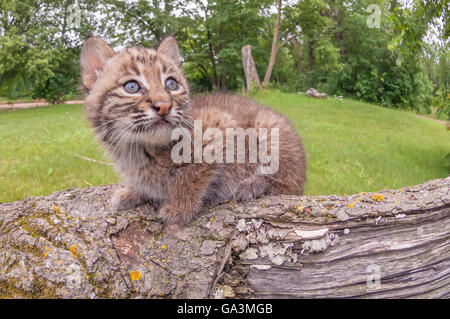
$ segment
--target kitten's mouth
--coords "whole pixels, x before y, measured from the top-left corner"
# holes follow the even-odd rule
[[[155,122],[154,123],[152,126],[155,127],[161,126],[170,125],[170,124],[166,119],[162,118],[160,119],[159,119]]]
[[[149,131],[153,133],[155,133],[161,130],[165,130],[170,129],[172,128],[172,124],[167,120],[163,118],[160,118],[152,123],[149,128]]]
[[[159,119],[152,121],[146,121],[143,123],[137,123],[137,126],[135,127],[135,131],[142,133],[149,134],[159,134],[163,131],[169,130],[173,128],[173,124],[168,120],[164,118],[159,118]]]
[[[132,132],[144,138],[151,136],[163,136],[169,135],[173,129],[179,125],[177,117],[167,116],[159,116],[155,118],[150,118],[144,115],[132,116],[133,124]]]

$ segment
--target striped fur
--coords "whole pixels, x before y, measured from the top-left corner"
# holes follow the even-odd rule
[[[267,194],[302,194],[305,180],[305,156],[301,142],[292,125],[285,117],[272,110],[242,96],[227,94],[215,94],[199,95],[190,102],[188,85],[179,64],[178,48],[175,39],[169,36],[156,50],[139,47],[126,48],[116,54],[105,42],[97,38],[89,38],[83,46],[81,56],[82,78],[86,93],[86,112],[99,140],[105,147],[121,176],[125,187],[116,193],[113,199],[116,209],[128,209],[148,201],[159,207],[159,215],[166,224],[183,224],[188,222],[206,206],[214,205],[229,200],[246,200]],[[279,153],[279,171],[272,175],[262,175],[258,173],[261,165],[257,163],[228,164],[212,163],[177,164],[172,161],[170,136],[173,128],[184,127],[193,132],[193,120],[202,120],[203,128],[214,127],[224,132],[226,128],[280,128]],[[172,107],[166,116],[159,115],[154,106],[159,101],[170,101]],[[138,94],[127,93],[123,86],[129,80],[137,81],[141,88]],[[178,82],[179,90],[171,91],[165,87],[165,81],[170,76]],[[270,133],[267,139],[271,140]]]

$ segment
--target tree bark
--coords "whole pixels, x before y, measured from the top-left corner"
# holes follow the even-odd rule
[[[281,15],[282,1],[278,0],[278,4],[277,15],[274,31],[273,39],[272,43],[271,52],[269,63],[263,80],[263,86],[267,86],[270,80],[272,71],[276,60],[276,56],[278,52],[279,49],[277,45],[279,34]]]
[[[175,298],[271,297],[278,298],[450,298],[450,177],[403,189],[343,196],[271,196],[243,203],[226,203],[206,211],[191,224],[173,236],[164,232],[160,221],[151,205],[144,205],[134,210],[115,212],[110,205],[110,198],[117,185],[93,187],[85,189],[70,189],[44,197],[30,198],[18,202],[0,204],[0,297],[25,298],[122,298],[131,297],[154,298],[162,297]]]
[[[58,92],[56,101],[56,105],[57,103],[58,105],[62,103],[62,93],[60,92]]]
[[[308,41],[308,52],[309,70],[308,76],[309,78],[309,83],[310,87],[313,86],[313,77],[314,59],[314,41],[310,39]]]
[[[251,45],[247,45],[242,48],[241,53],[242,51],[242,57],[243,67],[245,75],[247,90],[247,94],[251,93],[251,90],[252,82],[255,81],[259,90],[262,90],[262,88],[256,68],[255,63],[253,59],[251,51]]]
[[[216,62],[214,54],[214,51],[212,47],[211,40],[211,36],[209,31],[207,31],[208,47],[208,52],[211,64],[212,70],[212,79],[213,83],[212,83],[214,88],[218,88],[219,87],[218,78],[216,67]]]
[[[302,53],[300,46],[300,44],[296,41],[293,42],[294,55],[297,61],[297,71],[299,75],[302,74],[302,64],[303,60]]]

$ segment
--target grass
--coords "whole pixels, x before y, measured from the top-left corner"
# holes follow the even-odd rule
[[[389,188],[399,188],[421,183],[431,179],[446,177],[450,172],[445,156],[450,152],[450,132],[446,132],[443,125],[408,112],[391,109],[352,100],[340,101],[332,97],[326,100],[309,98],[305,96],[271,91],[258,94],[252,97],[286,115],[293,123],[303,140],[308,159],[306,194],[349,194],[364,191],[376,191]]]
[[[398,111],[349,100],[342,102],[335,99],[317,100],[298,95],[270,91],[252,96],[257,100],[276,109],[289,117],[302,137],[308,157],[308,181],[306,187],[306,194],[346,194],[390,188],[398,188],[420,183],[430,179],[446,177],[449,171],[444,158],[450,151],[449,135],[442,125],[406,112]],[[77,158],[76,154],[102,161],[109,161],[95,140],[85,117],[82,105],[58,105],[29,109],[10,111],[0,113],[0,202],[14,201],[30,196],[44,195],[62,189],[114,183],[119,181],[113,168]]]
[[[83,105],[59,105],[12,111],[0,113],[0,202],[13,201],[29,196],[45,195],[55,191],[68,188],[83,187],[117,182],[118,178],[111,167],[90,162],[75,157],[76,154],[92,158],[108,160],[103,154],[103,150],[93,138],[93,132],[90,128],[84,114]]]

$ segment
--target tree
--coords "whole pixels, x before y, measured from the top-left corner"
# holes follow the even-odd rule
[[[307,86],[311,87],[316,86],[316,82],[321,80],[323,75],[339,69],[339,51],[335,46],[333,42],[333,28],[334,24],[332,19],[327,15],[328,4],[323,0],[307,0],[297,2],[291,14],[291,20],[299,26],[302,38],[301,46],[297,54],[302,51],[301,55],[306,59],[306,66],[303,70],[308,76],[308,81]],[[297,62],[302,64],[302,61]]]
[[[344,2],[332,0],[241,0],[235,1],[192,0],[138,1],[110,0],[100,3],[90,0],[38,0],[10,1],[0,0],[0,94],[12,99],[31,94],[57,101],[76,92],[77,67],[70,67],[65,61],[75,61],[80,46],[89,32],[102,37],[114,46],[139,45],[154,48],[164,36],[175,33],[183,55],[185,73],[194,92],[214,90],[237,90],[243,87],[246,81],[241,58],[241,48],[250,44],[257,73],[264,74],[263,82],[287,91],[305,90],[312,87],[330,94],[349,95],[369,102],[430,112],[439,104],[438,113],[448,111],[448,85],[446,67],[448,44],[448,9],[443,2],[414,0],[412,7],[405,7],[398,0],[379,1],[381,28],[371,28],[367,25],[369,0]],[[429,46],[423,38],[433,24],[442,29],[437,36],[446,43],[440,47]]]
[[[278,0],[276,21],[275,24],[274,28],[272,44],[270,58],[268,66],[264,77],[263,84],[265,86],[267,85],[270,80],[270,79],[272,72],[276,59],[277,54],[279,49],[277,45],[278,41],[280,25],[281,15],[282,5],[282,1]]]
[[[166,36],[171,34],[179,29],[178,19],[174,15],[174,10],[182,8],[182,2],[173,0],[156,1],[156,0],[147,1],[143,0],[134,1],[116,0],[107,0],[103,9],[105,13],[100,20],[101,32],[109,39],[122,45],[140,45],[148,47],[156,46]]]
[[[399,50],[402,53],[410,52],[415,53],[422,49],[424,45],[424,38],[431,25],[435,25],[437,20],[442,19],[443,29],[442,35],[445,40],[450,37],[450,33],[449,12],[448,1],[434,0],[427,1],[421,0],[415,0],[408,6],[403,6],[395,5],[392,13],[389,18],[394,27],[396,34],[391,43],[391,48]]]
[[[32,79],[33,83],[32,93],[32,97],[38,99],[42,98],[52,103],[60,104],[71,97],[77,87],[80,72],[79,69],[79,49],[53,49],[38,52],[34,58],[28,64],[28,73]]]
[[[9,98],[14,99],[22,95],[26,95],[29,85],[26,80],[26,65],[32,56],[29,44],[41,29],[38,23],[39,18],[37,1],[31,0],[27,0],[19,2],[14,1],[0,0],[0,88],[3,95]]]
[[[433,103],[437,109],[437,115],[439,116],[443,113],[447,113],[447,117],[450,121],[450,110],[449,101],[450,89],[449,85],[448,72],[443,70],[448,69],[448,40],[450,36],[449,8],[447,1],[431,0],[433,1],[414,0],[410,6],[396,6],[391,15],[390,20],[396,33],[390,44],[390,48],[399,55],[397,63],[402,64],[411,53],[423,53],[425,63],[430,79],[434,86],[434,99]],[[430,43],[425,41],[426,36],[431,30],[432,25],[438,29],[439,43]],[[438,71],[441,76],[436,76]]]
[[[12,99],[22,96],[31,96],[35,98],[44,98],[52,103],[61,102],[76,91],[79,76],[78,63],[79,46],[88,30],[92,29],[92,18],[88,14],[82,14],[82,10],[91,11],[95,5],[94,1],[86,0],[75,3],[71,0],[27,0],[25,1],[2,1],[0,8],[0,32],[2,36],[0,40],[0,45],[3,49],[0,53],[0,93]]]

